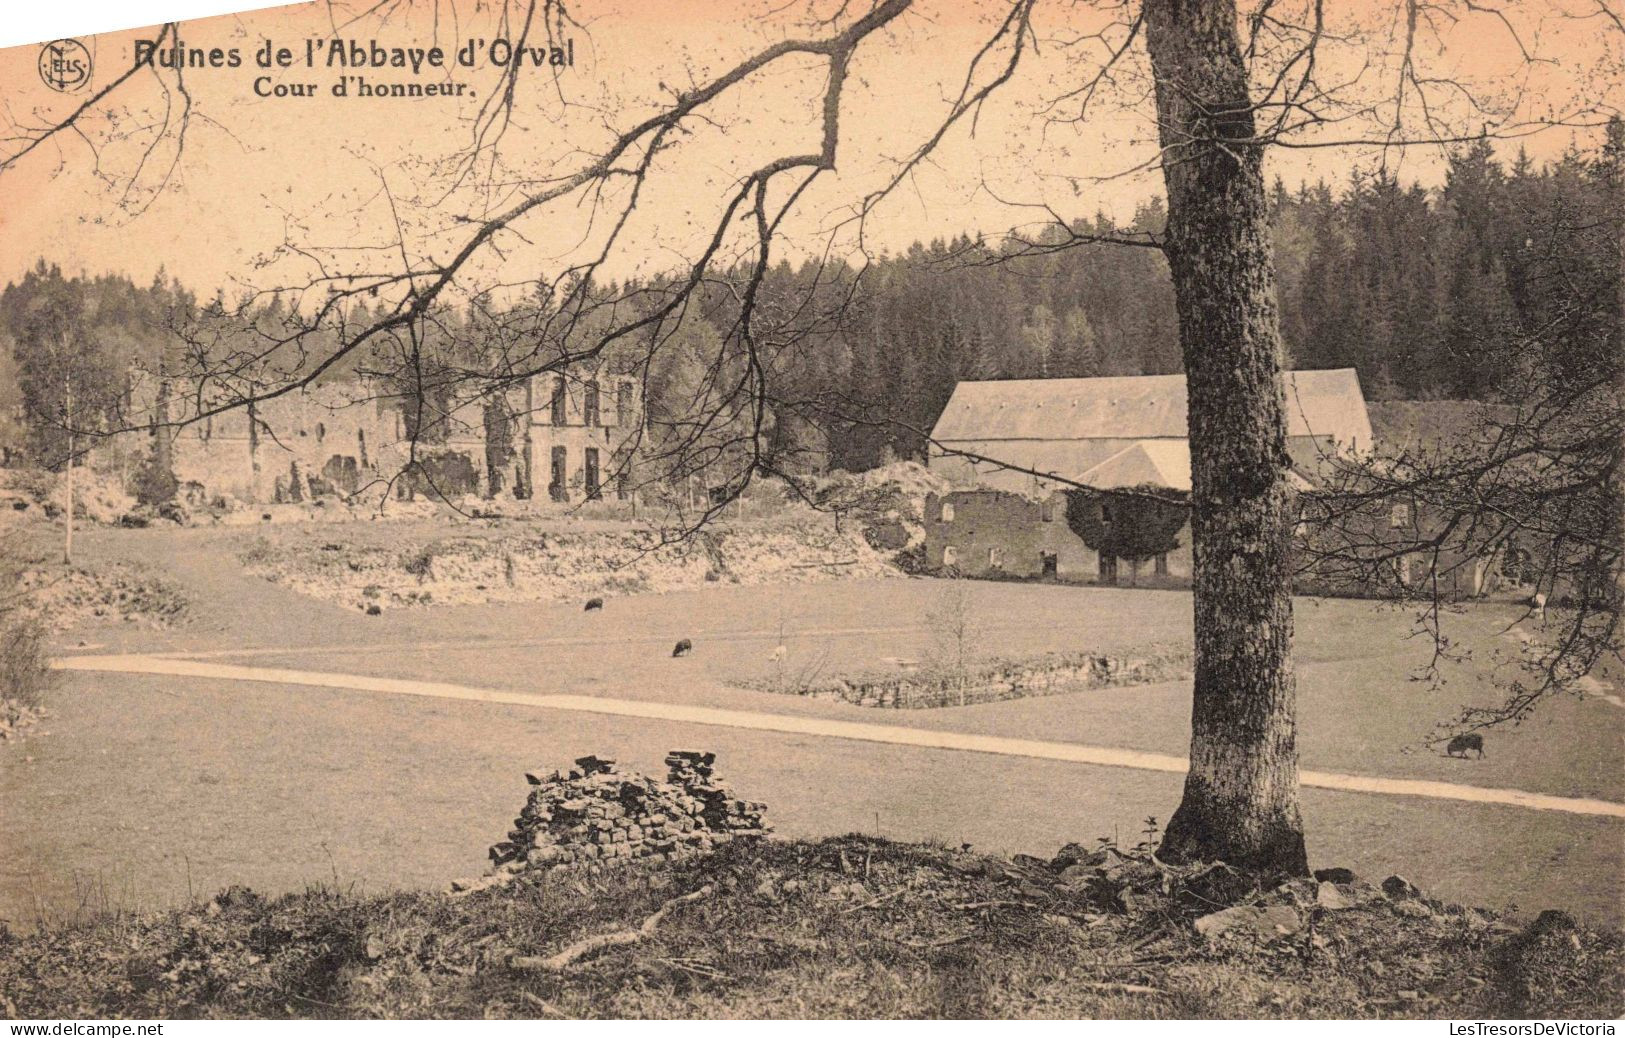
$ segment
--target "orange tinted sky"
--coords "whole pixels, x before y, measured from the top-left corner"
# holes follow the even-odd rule
[[[487,13],[444,1],[345,26],[346,10],[320,3],[184,23],[181,36],[188,47],[239,47],[242,68],[187,70],[184,81],[194,105],[178,161],[167,134],[149,154],[147,125],[180,102],[173,84],[143,72],[86,117],[84,136],[66,133],[0,175],[0,281],[9,280],[43,254],[72,270],[120,270],[144,281],[161,265],[200,291],[226,285],[228,292],[305,280],[321,262],[373,269],[387,261],[398,217],[416,254],[442,257],[463,240],[468,228],[454,219],[512,197],[511,179],[567,173],[619,129],[648,114],[666,91],[703,80],[774,40],[815,32],[773,12],[783,0],[574,0],[576,66],[559,77],[524,77],[514,126],[503,141],[502,183],[487,193],[463,189],[444,202],[432,166],[468,141],[470,116],[497,76],[488,66],[440,76],[464,82],[473,99],[338,101],[325,93],[342,69],[272,72],[275,82],[317,84],[315,99],[255,97],[253,52],[268,38],[299,51],[306,37],[333,33],[392,46],[456,45],[500,33]],[[1060,42],[1099,28],[1103,17],[1086,5],[1054,2],[1040,6],[1036,25],[1042,48],[982,112],[974,139],[962,128],[885,205],[866,230],[870,247],[896,249],[913,240],[965,230],[995,232],[1043,215],[1019,204],[1047,203],[1070,218],[1102,210],[1123,218],[1161,186],[1154,168],[1131,172],[1153,156],[1141,69],[1127,64],[1119,88],[1084,124],[1044,122],[1041,104],[1079,82],[1093,50]],[[786,236],[789,255],[820,249],[845,211],[935,126],[970,57],[1003,12],[996,1],[918,0],[917,9],[860,51],[844,98],[841,170],[808,194]],[[649,272],[674,266],[713,218],[719,193],[743,171],[776,154],[815,150],[822,65],[799,58],[754,79],[709,111],[715,123],[695,126],[652,179],[615,270]],[[1428,71],[1460,78],[1482,96],[1516,97],[1522,118],[1571,111],[1587,99],[1617,111],[1624,54],[1619,33],[1604,19],[1558,17],[1588,12],[1577,0],[1533,0],[1520,6],[1523,44],[1549,60],[1526,65],[1510,32],[1488,15],[1438,25],[1442,48],[1427,44]],[[482,279],[516,283],[556,271],[601,230],[577,198],[530,215],[478,271]],[[37,46],[0,50],[0,113],[8,138],[59,117],[88,95],[53,93],[39,79]],[[1365,36],[1359,47],[1327,48],[1323,66],[1348,79],[1366,56],[1390,54],[1397,40],[1393,0],[1362,0],[1332,6]],[[1375,165],[1373,149],[1275,151],[1271,168],[1292,183],[1306,177],[1342,180],[1353,164]],[[89,38],[97,89],[131,64],[135,32]],[[1439,149],[1422,146],[1385,155],[1403,176],[1438,181]],[[1561,128],[1522,141],[1537,158],[1554,156],[1585,134]],[[1378,97],[1392,85],[1379,64],[1347,96]],[[173,175],[155,196],[141,189],[174,160]],[[1457,125],[1478,128],[1488,117],[1445,108]],[[414,81],[408,73],[364,71],[374,81]],[[144,179],[128,194],[125,181],[144,158]],[[1335,130],[1370,130],[1357,118]]]

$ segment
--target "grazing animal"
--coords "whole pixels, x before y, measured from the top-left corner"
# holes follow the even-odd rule
[[[604,606],[604,600],[600,597],[595,597],[588,600],[585,604],[584,611],[597,611],[602,610]]]
[[[685,638],[678,641],[674,647],[672,654],[673,658],[688,656],[693,652],[693,645],[690,639]]]
[[[1546,616],[1547,595],[1543,592],[1536,592],[1533,596],[1530,603],[1536,616],[1544,627]]]
[[[774,648],[769,658],[770,662],[778,663],[784,661],[787,656],[787,648],[783,643]]]
[[[1477,758],[1483,758],[1484,754],[1482,735],[1475,733],[1458,735],[1452,738],[1447,745],[1447,755],[1465,757],[1468,751],[1477,751]]]

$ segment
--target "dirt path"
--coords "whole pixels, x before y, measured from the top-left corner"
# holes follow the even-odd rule
[[[1177,756],[1101,746],[992,736],[924,728],[870,724],[825,718],[578,695],[524,693],[436,682],[325,672],[253,667],[153,656],[76,656],[55,662],[57,669],[258,682],[538,707],[549,709],[702,724],[712,726],[1021,757],[1170,773],[1184,773],[1189,762]],[[1348,792],[1441,799],[1625,819],[1625,804],[1599,799],[1548,795],[1520,790],[1306,770],[1299,777],[1304,786]]]

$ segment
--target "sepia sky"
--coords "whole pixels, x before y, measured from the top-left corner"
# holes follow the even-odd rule
[[[64,132],[0,174],[0,283],[15,278],[42,254],[72,271],[122,271],[143,282],[161,265],[197,291],[240,292],[306,282],[322,270],[375,271],[399,264],[402,241],[414,262],[446,258],[469,236],[469,222],[513,203],[523,189],[575,171],[621,131],[682,91],[780,39],[829,34],[783,0],[573,0],[562,36],[574,41],[574,68],[525,71],[497,159],[453,180],[449,164],[467,149],[475,115],[500,78],[489,65],[415,75],[397,69],[259,69],[253,56],[267,37],[302,54],[305,39],[334,36],[382,45],[457,48],[468,40],[518,35],[470,0],[375,6],[315,3],[182,24],[187,48],[239,48],[243,67],[138,73]],[[920,0],[915,9],[859,49],[842,101],[839,173],[818,180],[786,224],[782,257],[899,250],[915,239],[1043,223],[1049,206],[1068,219],[1102,211],[1124,220],[1160,187],[1143,54],[1136,47],[1081,122],[1073,106],[1049,107],[1098,69],[1104,45],[1087,37],[1112,25],[1117,4],[1041,4],[1033,30],[1038,48],[972,121],[965,119],[859,229],[848,220],[854,202],[883,182],[941,120],[974,55],[1008,9],[998,0]],[[1593,125],[1620,106],[1621,35],[1592,0],[1529,0],[1511,28],[1488,12],[1436,20],[1414,48],[1434,116],[1453,133],[1510,129],[1537,160],[1596,140],[1596,130],[1566,126],[1526,135],[1515,127],[1556,117]],[[656,164],[609,269],[622,277],[676,268],[712,230],[725,189],[772,156],[817,150],[824,63],[810,56],[777,63],[724,96]],[[1325,82],[1339,84],[1335,121],[1303,143],[1380,136],[1397,83],[1404,25],[1397,0],[1346,0],[1318,58]],[[472,267],[462,289],[528,283],[597,248],[614,194],[594,199],[571,197],[527,215]],[[54,93],[40,79],[38,46],[0,50],[0,119],[8,155],[32,128],[59,120],[132,64],[133,44],[151,30],[86,38],[96,71],[83,93]],[[1440,181],[1440,147],[1273,149],[1269,171],[1291,184],[1384,165],[1431,185]],[[327,91],[346,70],[376,83],[463,83],[464,98],[333,98]],[[254,82],[264,87],[315,84],[316,97],[259,98]],[[1426,137],[1418,108],[1405,129]],[[827,0],[810,8],[828,15],[840,6]]]

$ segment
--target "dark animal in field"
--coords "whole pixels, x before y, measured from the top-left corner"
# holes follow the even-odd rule
[[[598,611],[603,609],[604,605],[604,600],[600,597],[595,597],[588,600],[585,604],[584,611]]]
[[[1447,745],[1447,755],[1465,757],[1468,751],[1476,751],[1478,759],[1484,757],[1483,738],[1479,733],[1460,735],[1453,737]]]
[[[672,658],[689,656],[693,650],[693,645],[690,639],[684,638],[677,642],[672,652]]]

